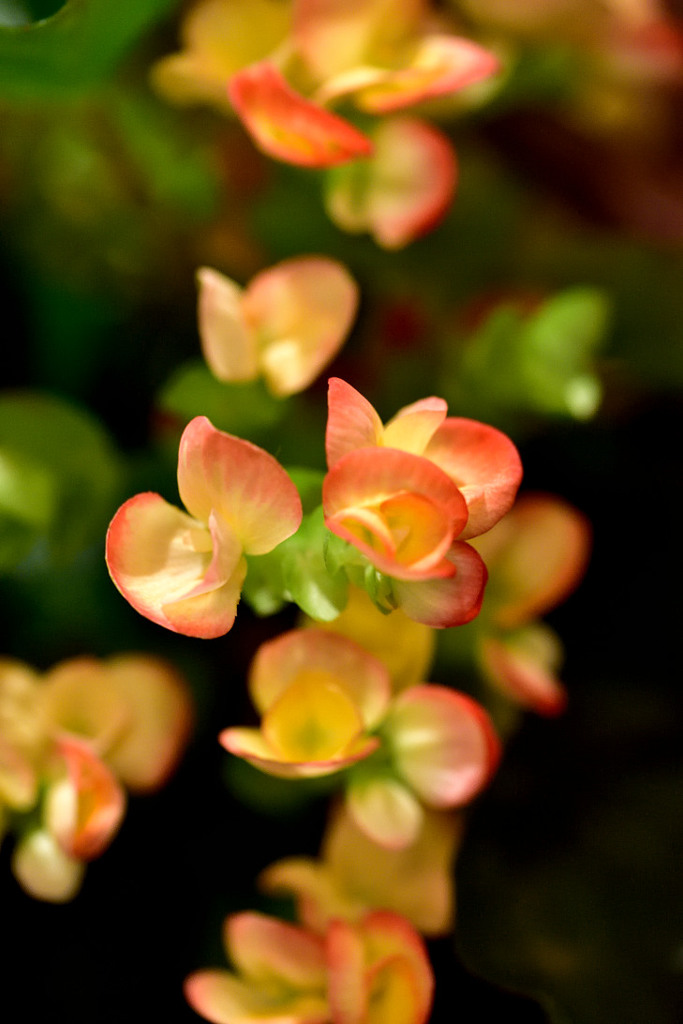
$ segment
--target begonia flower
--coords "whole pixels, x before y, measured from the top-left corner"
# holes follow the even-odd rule
[[[226,749],[266,772],[283,777],[312,777],[333,773],[367,756],[379,746],[379,740],[369,734],[382,718],[389,703],[390,685],[387,671],[380,662],[351,641],[334,633],[313,629],[291,631],[261,645],[253,660],[249,677],[250,696],[262,716],[261,729],[233,727],[221,732],[219,740]]]
[[[331,774],[345,768],[346,803],[358,826],[377,843],[397,849],[414,843],[422,826],[425,808],[443,809],[461,806],[471,801],[488,782],[497,766],[500,746],[485,710],[468,697],[444,687],[430,684],[413,685],[391,700],[388,671],[378,660],[344,636],[325,630],[304,629],[287,632],[259,647],[248,676],[250,694],[263,719],[260,728],[231,727],[220,732],[219,741],[228,751],[267,773],[286,778],[305,778]]]
[[[340,918],[356,922],[372,907],[395,911],[404,917],[419,931],[428,936],[448,934],[453,924],[454,901],[453,856],[462,831],[462,816],[449,812],[426,811],[418,834],[412,845],[398,849],[389,849],[374,842],[360,829],[344,804],[338,804],[326,829],[319,860],[308,857],[289,857],[272,865],[260,875],[260,884],[269,892],[287,892],[295,897],[299,919],[311,930],[324,933],[333,919]]]
[[[186,426],[179,445],[178,488],[187,513],[173,506],[158,494],[149,492],[130,498],[116,513],[107,532],[106,555],[110,575],[120,592],[139,613],[173,631],[196,637],[211,638],[223,635],[232,627],[247,568],[245,555],[267,553],[296,531],[303,515],[297,489],[277,460],[259,447],[214,428],[207,418],[199,415]]]
[[[256,1020],[276,1024],[379,1024],[425,1024],[433,997],[433,976],[423,941],[410,925],[398,915],[384,911],[371,911],[356,925],[340,920],[332,923],[324,937],[302,928],[252,911],[228,916],[223,929],[225,950],[235,970],[197,970],[185,980],[185,996],[194,1010],[215,1024],[255,1024]]]
[[[358,287],[346,269],[338,261],[322,256],[292,258],[260,273],[243,289],[230,279],[210,268],[201,268],[197,275],[199,287],[198,310],[199,330],[203,353],[211,371],[220,381],[247,382],[263,376],[270,391],[280,398],[306,389],[338,352],[352,324],[358,305]]]
[[[435,634],[433,629],[409,618],[398,608],[390,614],[382,614],[366,592],[358,587],[350,587],[347,605],[335,619],[327,623],[309,622],[315,628],[324,628],[347,637],[378,658],[389,670],[393,690],[397,692],[428,677],[435,646]]]
[[[477,625],[477,647],[479,660],[486,676],[511,699],[542,714],[559,714],[566,705],[566,693],[556,673],[562,658],[561,644],[551,629],[535,620],[564,600],[576,587],[584,574],[589,554],[591,531],[585,515],[555,495],[529,494],[522,495],[511,512],[487,534],[475,542],[485,558],[491,574],[481,621]]]
[[[157,789],[170,774],[186,741],[192,717],[187,686],[167,662],[153,656],[124,654],[102,661],[87,656],[63,661],[42,676],[23,663],[0,658],[0,816],[4,806],[16,815],[11,829],[16,835],[11,868],[24,889],[37,898],[61,903],[73,898],[81,885],[85,862],[99,856],[112,841],[121,823],[126,801],[124,786],[139,794]]]
[[[372,131],[373,151],[369,157],[348,163],[330,173],[325,189],[325,206],[329,216],[338,227],[352,233],[369,232],[377,244],[387,249],[398,249],[434,228],[443,218],[451,204],[457,183],[457,162],[452,145],[444,134],[426,122],[415,118],[398,116],[385,119]]]

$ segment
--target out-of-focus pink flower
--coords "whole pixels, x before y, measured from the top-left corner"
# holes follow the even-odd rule
[[[199,331],[204,355],[213,374],[222,381],[246,382],[263,375],[272,394],[285,397],[305,389],[337,354],[352,324],[358,305],[358,287],[348,272],[338,261],[322,256],[292,258],[260,273],[244,289],[210,267],[198,270],[199,293],[198,306]]]
[[[390,685],[387,671],[381,663],[350,640],[332,632],[311,629],[291,631],[261,645],[252,663],[249,679],[250,694],[263,719],[260,729],[233,727],[220,733],[220,741],[227,750],[269,773],[284,777],[309,777],[330,774],[367,756],[379,747],[379,740],[371,734],[385,714],[390,698]]]
[[[462,830],[462,814],[426,810],[418,836],[410,846],[392,850],[373,842],[357,824],[344,804],[339,804],[333,814],[324,837],[320,858],[292,857],[273,864],[262,873],[259,881],[267,891],[291,893],[296,899],[299,919],[311,930],[324,934],[333,919],[340,918],[355,922],[373,907],[394,911],[409,920],[416,929],[429,937],[449,933],[453,924],[454,900],[453,858]]]
[[[179,492],[187,513],[169,504],[158,494],[147,492],[131,498],[116,513],[107,533],[106,556],[110,574],[119,591],[141,614],[175,632],[208,639],[222,635],[232,627],[246,571],[246,555],[267,553],[297,530],[303,513],[296,488],[277,460],[256,445],[215,429],[207,418],[200,415],[189,423],[181,437],[178,470]]]
[[[436,226],[450,208],[457,182],[457,162],[452,145],[443,133],[425,121],[405,116],[383,119],[371,133],[373,152],[367,159],[360,159],[336,169],[326,185],[325,204],[330,218],[343,230],[354,233],[369,232],[378,244],[387,249],[399,249]]]
[[[372,911],[356,925],[342,920],[332,922],[324,938],[303,928],[258,913],[244,912],[227,917],[224,927],[224,948],[235,970],[199,970],[185,980],[185,995],[192,1008],[215,1024],[260,1021],[276,1024],[379,1024],[423,1024],[427,1020],[433,996],[433,974],[423,942],[407,921],[388,911]]]
[[[542,714],[557,714],[565,708],[566,694],[556,674],[562,655],[561,645],[554,633],[537,619],[563,601],[579,583],[585,571],[590,549],[591,531],[585,516],[566,502],[554,495],[529,493],[522,496],[509,514],[487,535],[477,539],[476,544],[485,559],[491,575],[481,619],[477,628],[479,658],[486,674],[501,690],[518,703]]]

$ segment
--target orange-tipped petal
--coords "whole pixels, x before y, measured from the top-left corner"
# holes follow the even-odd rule
[[[388,849],[399,850],[409,846],[414,842],[421,828],[423,819],[423,809],[413,793],[401,782],[390,777],[379,776],[374,778],[353,780],[347,791],[346,801],[349,812],[357,825],[371,840]]]
[[[336,260],[322,256],[306,256],[286,260],[256,276],[247,287],[244,302],[244,313],[257,337],[260,368],[272,393],[280,397],[291,395],[307,388],[339,351],[357,312],[359,288],[344,266]]]
[[[466,520],[466,505],[458,489],[444,473],[426,459],[394,449],[374,447],[354,450],[335,463],[323,481],[322,496],[326,524],[331,531],[353,544],[382,572],[399,579],[410,580],[452,575],[454,570],[445,558],[454,537],[458,535]]]
[[[465,624],[475,618],[481,609],[487,577],[486,567],[478,552],[468,544],[457,541],[448,553],[448,559],[455,568],[455,574],[449,578],[407,581],[395,580],[393,585],[394,595],[402,611],[410,618],[420,623],[436,628],[442,628]]]
[[[576,587],[584,574],[590,552],[591,536],[590,524],[582,513],[555,495],[527,494],[520,498],[516,506],[491,534],[476,542],[485,559],[491,547],[492,605],[496,624],[503,628],[516,628],[543,614],[563,601]]]
[[[468,39],[443,34],[425,35],[412,49],[409,60],[403,67],[396,69],[376,68],[374,77],[368,74],[365,81],[355,79],[352,70],[348,75],[344,73],[325,82],[322,93],[325,100],[351,94],[354,102],[360,109],[373,114],[386,114],[414,105],[425,100],[454,93],[472,84],[485,80],[500,70],[500,62],[494,54]]]
[[[224,523],[237,538],[246,553],[256,555],[267,553],[297,530],[302,518],[301,502],[296,487],[275,458],[256,445],[216,429],[205,416],[197,416],[184,429],[179,448],[178,481],[180,496],[189,512],[202,522],[207,523],[213,511],[220,522]]]
[[[276,979],[293,989],[324,989],[326,982],[326,969],[323,939],[297,926],[256,912],[247,912],[232,915],[226,919],[224,927],[224,939],[228,956],[245,978],[259,982],[265,982]]]
[[[216,378],[225,382],[244,382],[256,379],[258,375],[258,351],[254,334],[246,320],[243,305],[244,292],[236,283],[211,268],[203,267],[197,271],[198,293],[198,325],[203,355],[211,371]]]
[[[228,86],[229,99],[257,146],[269,156],[295,165],[319,168],[330,167],[372,153],[371,141],[348,122],[306,99],[290,87],[278,69],[267,60],[251,65],[231,77]]]
[[[328,414],[325,443],[328,467],[331,469],[342,456],[355,449],[381,444],[383,435],[382,421],[372,405],[354,388],[341,379],[334,377],[328,381]]]
[[[399,249],[436,227],[450,207],[456,190],[458,171],[456,156],[449,139],[434,126],[415,118],[399,116],[385,119],[373,132],[374,154],[367,160],[339,169],[329,181],[325,198],[327,212],[337,226],[352,233],[369,232],[380,246],[387,249]]]
[[[364,943],[360,927],[341,920],[333,920],[330,925],[326,937],[327,958],[329,970],[328,993],[334,1024],[364,1024],[366,1018],[368,997]]]
[[[107,753],[107,761],[117,775],[131,791],[142,793],[154,791],[165,782],[173,770],[185,747],[193,722],[193,709],[188,685],[170,664],[159,658],[147,655],[127,654],[112,658],[105,664],[109,684],[125,701],[129,715],[129,724]]]
[[[486,711],[471,698],[442,686],[426,684],[408,689],[397,697],[386,720],[385,726],[397,768],[402,777],[429,806],[443,808],[460,806],[468,802],[488,783],[499,761],[501,747]]]
[[[106,558],[111,578],[121,593],[138,612],[168,629],[188,635],[207,638],[223,635],[233,624],[246,567],[240,544],[221,523],[213,523],[213,531],[165,501],[160,495],[148,492],[131,498],[118,510],[109,527],[106,543]],[[222,538],[218,550],[214,552],[213,545],[217,538]]]
[[[99,856],[112,840],[121,823],[125,810],[124,793],[110,769],[93,753],[88,743],[66,733],[56,739],[56,749],[66,763],[67,777],[51,786],[46,797],[46,823],[49,830],[66,853],[71,857],[89,861]]]
[[[383,717],[390,698],[390,684],[387,669],[381,662],[350,639],[322,629],[291,630],[262,644],[257,651],[250,668],[249,687],[251,698],[261,714],[265,714],[295,680],[304,673],[316,673],[341,687],[358,708],[365,729],[372,729]]]
[[[130,710],[125,697],[111,684],[105,664],[94,657],[83,656],[66,660],[54,666],[45,676],[44,683],[46,711],[52,730],[74,734],[88,739],[91,748],[101,756],[106,756],[112,746],[130,724]]]
[[[481,659],[486,674],[500,690],[517,703],[542,715],[553,716],[561,714],[567,705],[567,693],[554,672],[561,657],[560,643],[555,634],[539,625],[533,625],[504,639],[485,635],[480,642]]]
[[[448,418],[437,430],[427,445],[424,454],[452,478],[464,496],[469,510],[468,522],[461,534],[461,540],[474,537],[488,530],[506,514],[512,506],[522,478],[522,466],[518,451],[513,443],[506,435],[492,427],[474,420],[459,418]]]
[[[393,993],[382,1008],[382,1012],[368,1018],[368,1024],[390,1024],[394,1021],[409,1024],[421,1024],[428,1019],[434,991],[434,979],[425,943],[409,922],[399,915],[386,910],[375,910],[367,915],[362,926],[366,941],[366,956],[378,967],[391,961],[397,966],[398,960],[407,966],[410,978],[410,993],[405,992],[409,1005],[403,1008]],[[405,991],[406,975],[402,971],[403,981],[399,991]]]
[[[186,979],[184,986],[185,998],[195,1011],[214,1024],[329,1024],[330,1016],[326,998],[322,995],[292,992],[283,989],[275,995],[268,988],[264,991],[224,970],[212,969],[196,971]]]
[[[12,854],[12,872],[23,889],[34,898],[55,903],[64,903],[72,899],[80,889],[86,867],[82,860],[68,855],[57,842],[54,836],[44,829],[37,829],[23,836],[16,845]]]
[[[275,750],[258,729],[239,727],[232,727],[222,731],[219,735],[219,741],[224,748],[236,756],[242,757],[255,767],[268,774],[281,778],[293,779],[300,778],[315,778],[332,774],[367,757],[379,747],[379,740],[375,737],[360,737],[354,741],[342,752],[321,760],[306,760],[294,761],[283,758],[279,750]]]

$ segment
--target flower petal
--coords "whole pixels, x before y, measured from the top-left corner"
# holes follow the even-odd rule
[[[68,777],[52,785],[48,790],[45,803],[46,825],[66,854],[80,860],[90,860],[99,856],[110,843],[121,823],[125,810],[125,795],[111,771],[93,752],[86,742],[68,734],[63,734],[56,739],[56,749],[66,763]]]
[[[190,421],[183,433],[179,449],[178,482],[181,499],[190,513],[206,524],[212,512],[238,537],[245,553],[255,555],[267,553],[297,530],[302,518],[301,502],[296,487],[275,458],[255,445],[216,429],[206,417],[200,416]]]
[[[487,577],[486,567],[478,552],[467,543],[456,542],[449,552],[447,558],[455,567],[455,574],[449,578],[405,581],[396,579],[393,583],[394,595],[401,610],[411,619],[438,629],[464,624],[475,618],[481,608]]]
[[[255,767],[268,774],[281,778],[293,779],[300,778],[314,778],[332,774],[368,756],[378,748],[379,740],[375,737],[360,737],[341,753],[320,761],[292,761],[282,759],[278,751],[273,749],[258,729],[242,727],[232,727],[222,731],[219,735],[219,741],[230,753],[243,758]]]
[[[211,371],[216,378],[225,382],[244,382],[256,379],[258,375],[258,357],[256,341],[252,330],[246,320],[243,305],[244,292],[236,283],[211,268],[203,267],[197,270],[198,294],[198,325],[203,355]]]
[[[82,860],[68,855],[57,842],[54,836],[44,829],[37,829],[24,835],[17,843],[12,854],[12,871],[22,887],[27,893],[35,898],[55,903],[68,902],[76,895],[81,886],[86,866]]]
[[[353,83],[345,83],[342,75],[337,83],[333,80],[326,82],[326,98],[348,93],[350,84],[354,103],[362,110],[375,114],[392,112],[438,96],[448,95],[490,77],[500,69],[500,62],[494,54],[468,39],[444,34],[425,35],[414,47],[408,63],[399,69],[386,71],[373,82],[357,90]]]
[[[323,940],[300,927],[260,913],[247,911],[229,916],[225,921],[224,934],[226,951],[230,959],[247,979],[259,982],[276,979],[295,989],[317,989],[324,990],[326,982],[326,967]]]
[[[320,672],[332,679],[347,693],[359,710],[366,730],[374,728],[383,717],[389,702],[390,686],[387,669],[381,662],[350,639],[322,629],[292,630],[262,644],[258,649],[250,667],[249,684],[250,695],[262,716],[277,701],[296,678],[304,672]]]
[[[451,205],[457,184],[458,169],[455,153],[449,140],[440,130],[424,121],[408,117],[391,117],[381,122],[373,132],[374,154],[369,158],[336,170],[329,180],[325,200],[328,215],[341,229],[354,233],[368,231],[378,244],[387,249],[399,249],[431,230],[439,223]]]
[[[371,840],[386,848],[397,850],[411,845],[415,840],[422,825],[423,811],[419,802],[411,791],[401,782],[390,777],[378,776],[367,779],[352,779],[346,793],[346,802],[349,812],[358,826]]]
[[[341,920],[333,920],[330,924],[326,937],[326,944],[329,973],[328,992],[333,1024],[364,1024],[366,1019],[368,996],[366,981],[364,943],[360,927]]]
[[[384,910],[375,910],[367,915],[363,922],[363,931],[366,938],[366,956],[379,965],[392,958],[402,961],[409,966],[412,982],[411,987],[416,1003],[410,1014],[403,1013],[392,999],[398,1016],[385,1015],[370,1018],[368,1022],[400,1020],[410,1024],[421,1024],[428,1019],[434,991],[434,978],[425,944],[413,927],[400,915]]]
[[[44,677],[44,690],[47,716],[53,729],[87,738],[92,749],[104,757],[130,724],[130,713],[126,698],[111,685],[105,664],[94,657],[82,656],[63,661],[52,668]]]
[[[500,755],[499,742],[486,711],[471,698],[442,686],[427,684],[407,689],[397,697],[385,721],[384,729],[392,750],[396,766],[401,775],[429,806],[440,808],[460,806],[468,802],[487,784],[496,768]]]
[[[291,88],[276,66],[266,60],[251,65],[232,76],[228,84],[228,96],[235,110],[258,147],[269,156],[297,165],[317,168],[330,167],[361,156],[367,156],[372,150],[372,144],[368,138],[346,121],[305,98]]]
[[[403,408],[385,425],[382,442],[385,446],[396,448],[421,456],[430,440],[447,415],[447,404],[445,400],[432,396],[413,403]]]
[[[194,972],[185,980],[184,989],[185,998],[193,1009],[214,1024],[328,1024],[330,1018],[326,999],[322,996],[283,992],[280,998],[274,1000],[271,993],[261,991],[225,970],[211,969]]]
[[[480,642],[480,655],[486,674],[500,690],[517,703],[542,715],[554,716],[563,712],[567,703],[567,694],[554,669],[560,657],[559,641],[550,630],[534,625],[503,639],[492,636],[484,636]]]
[[[325,443],[328,467],[331,469],[342,456],[355,449],[381,444],[383,435],[382,421],[372,405],[354,388],[340,378],[332,377],[328,383],[328,414]]]
[[[460,536],[464,540],[478,535],[488,530],[509,511],[513,503],[522,478],[522,466],[517,448],[506,435],[492,427],[476,421],[462,418],[449,418],[437,429],[423,453],[453,479],[465,498],[469,512],[468,522]]]
[[[224,530],[225,542],[214,555],[212,534],[204,525],[168,503],[160,495],[148,492],[132,497],[118,510],[109,527],[106,543],[106,558],[111,577],[121,593],[138,612],[167,629],[199,637],[214,637],[226,633],[232,625],[246,567],[239,543]],[[215,522],[214,535],[219,536]]]

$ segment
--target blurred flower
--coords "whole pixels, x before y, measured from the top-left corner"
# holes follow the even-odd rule
[[[271,156],[303,166],[329,167],[372,152],[368,138],[346,121],[326,109],[326,103],[349,98],[362,111],[378,114],[408,107],[429,98],[452,93],[492,75],[498,68],[497,58],[477,44],[455,36],[438,26],[426,3],[401,0],[364,0],[351,6],[340,1],[296,0],[289,6],[281,5],[277,17],[269,21],[269,4],[258,3],[251,12],[245,0],[234,5],[216,0],[205,0],[192,10],[183,32],[183,51],[157,64],[152,75],[158,88],[176,102],[205,100],[225,106],[219,91],[221,78],[230,102],[258,146]]]
[[[85,862],[100,856],[114,837],[125,813],[124,784],[133,792],[150,792],[166,781],[186,742],[193,715],[185,683],[167,663],[148,655],[123,655],[101,662],[93,658],[77,658],[60,663],[42,677],[23,664],[9,659],[0,659],[0,806],[12,812],[17,839],[12,856],[12,870],[24,889],[37,898],[60,903],[73,898],[81,884]]]
[[[322,776],[345,769],[346,802],[350,812],[361,829],[378,844],[397,849],[414,843],[422,825],[425,807],[444,809],[462,805],[473,799],[493,775],[499,756],[498,741],[485,710],[469,698],[440,685],[424,684],[409,687],[391,701],[388,674],[383,664],[345,637],[325,630],[305,629],[288,632],[262,645],[253,660],[249,681],[250,694],[263,719],[260,729],[233,727],[222,731],[219,738],[224,748],[270,774],[287,778]]]
[[[368,231],[379,245],[387,249],[399,249],[436,226],[447,212],[454,196],[457,179],[457,164],[454,150],[446,136],[427,122],[413,118],[396,116],[385,119],[371,132],[373,154],[341,166],[330,172],[325,191],[325,206],[330,217],[341,229],[355,233]]]
[[[277,460],[256,445],[215,429],[206,417],[197,416],[186,427],[179,443],[178,490],[189,514],[167,503],[159,494],[147,492],[129,499],[115,514],[107,533],[106,556],[110,575],[119,590],[138,612],[171,630],[195,637],[211,638],[223,635],[232,627],[247,568],[245,554],[265,554],[295,532],[302,519],[301,503],[296,488]]]
[[[327,528],[360,551],[374,567],[392,579],[392,601],[412,619],[438,628],[468,622],[478,613],[486,580],[485,566],[473,548],[462,542],[489,529],[512,505],[521,477],[521,463],[515,446],[503,433],[474,420],[446,418],[447,404],[440,398],[427,398],[403,409],[385,426],[371,404],[344,380],[330,379],[326,447],[329,470],[323,484],[323,507]]]
[[[230,279],[209,268],[198,270],[199,294],[198,309],[199,329],[204,355],[213,374],[221,381],[252,381],[262,374],[270,391],[281,398],[306,388],[335,356],[351,327],[358,305],[358,287],[346,269],[337,261],[322,255],[290,259],[260,273],[243,289]]]
[[[224,923],[224,946],[236,971],[202,970],[189,975],[185,983],[185,995],[192,1008],[215,1024],[232,1024],[258,1020],[275,1024],[368,1024],[423,1024],[427,1019],[432,1000],[433,978],[427,954],[420,937],[405,920],[389,912],[377,911],[367,914],[358,925],[339,920],[332,923],[323,938],[301,927],[256,913],[245,912],[229,916]]]
[[[320,623],[309,620],[309,625],[330,630],[345,636],[354,641],[381,661],[389,671],[393,690],[397,692],[428,677],[435,646],[434,629],[409,619],[399,608],[389,614],[382,614],[366,592],[358,587],[350,587],[347,605],[338,617],[327,623]]]
[[[357,921],[373,906],[402,914],[420,932],[429,936],[447,934],[452,926],[455,901],[453,859],[462,829],[462,816],[448,812],[426,811],[417,838],[411,845],[397,849],[389,849],[374,842],[360,829],[345,806],[341,803],[333,813],[324,837],[320,858],[292,857],[273,864],[262,873],[260,882],[267,891],[292,893],[296,898],[299,918],[311,930],[324,933],[333,918]]]
[[[562,655],[561,644],[553,631],[536,619],[562,602],[576,587],[584,574],[590,549],[590,527],[583,514],[556,496],[528,493],[521,497],[511,512],[484,537],[478,539],[476,543],[490,570],[490,580],[481,616],[476,626],[478,658],[486,676],[511,699],[542,714],[557,714],[565,708],[566,694],[556,674]]]

